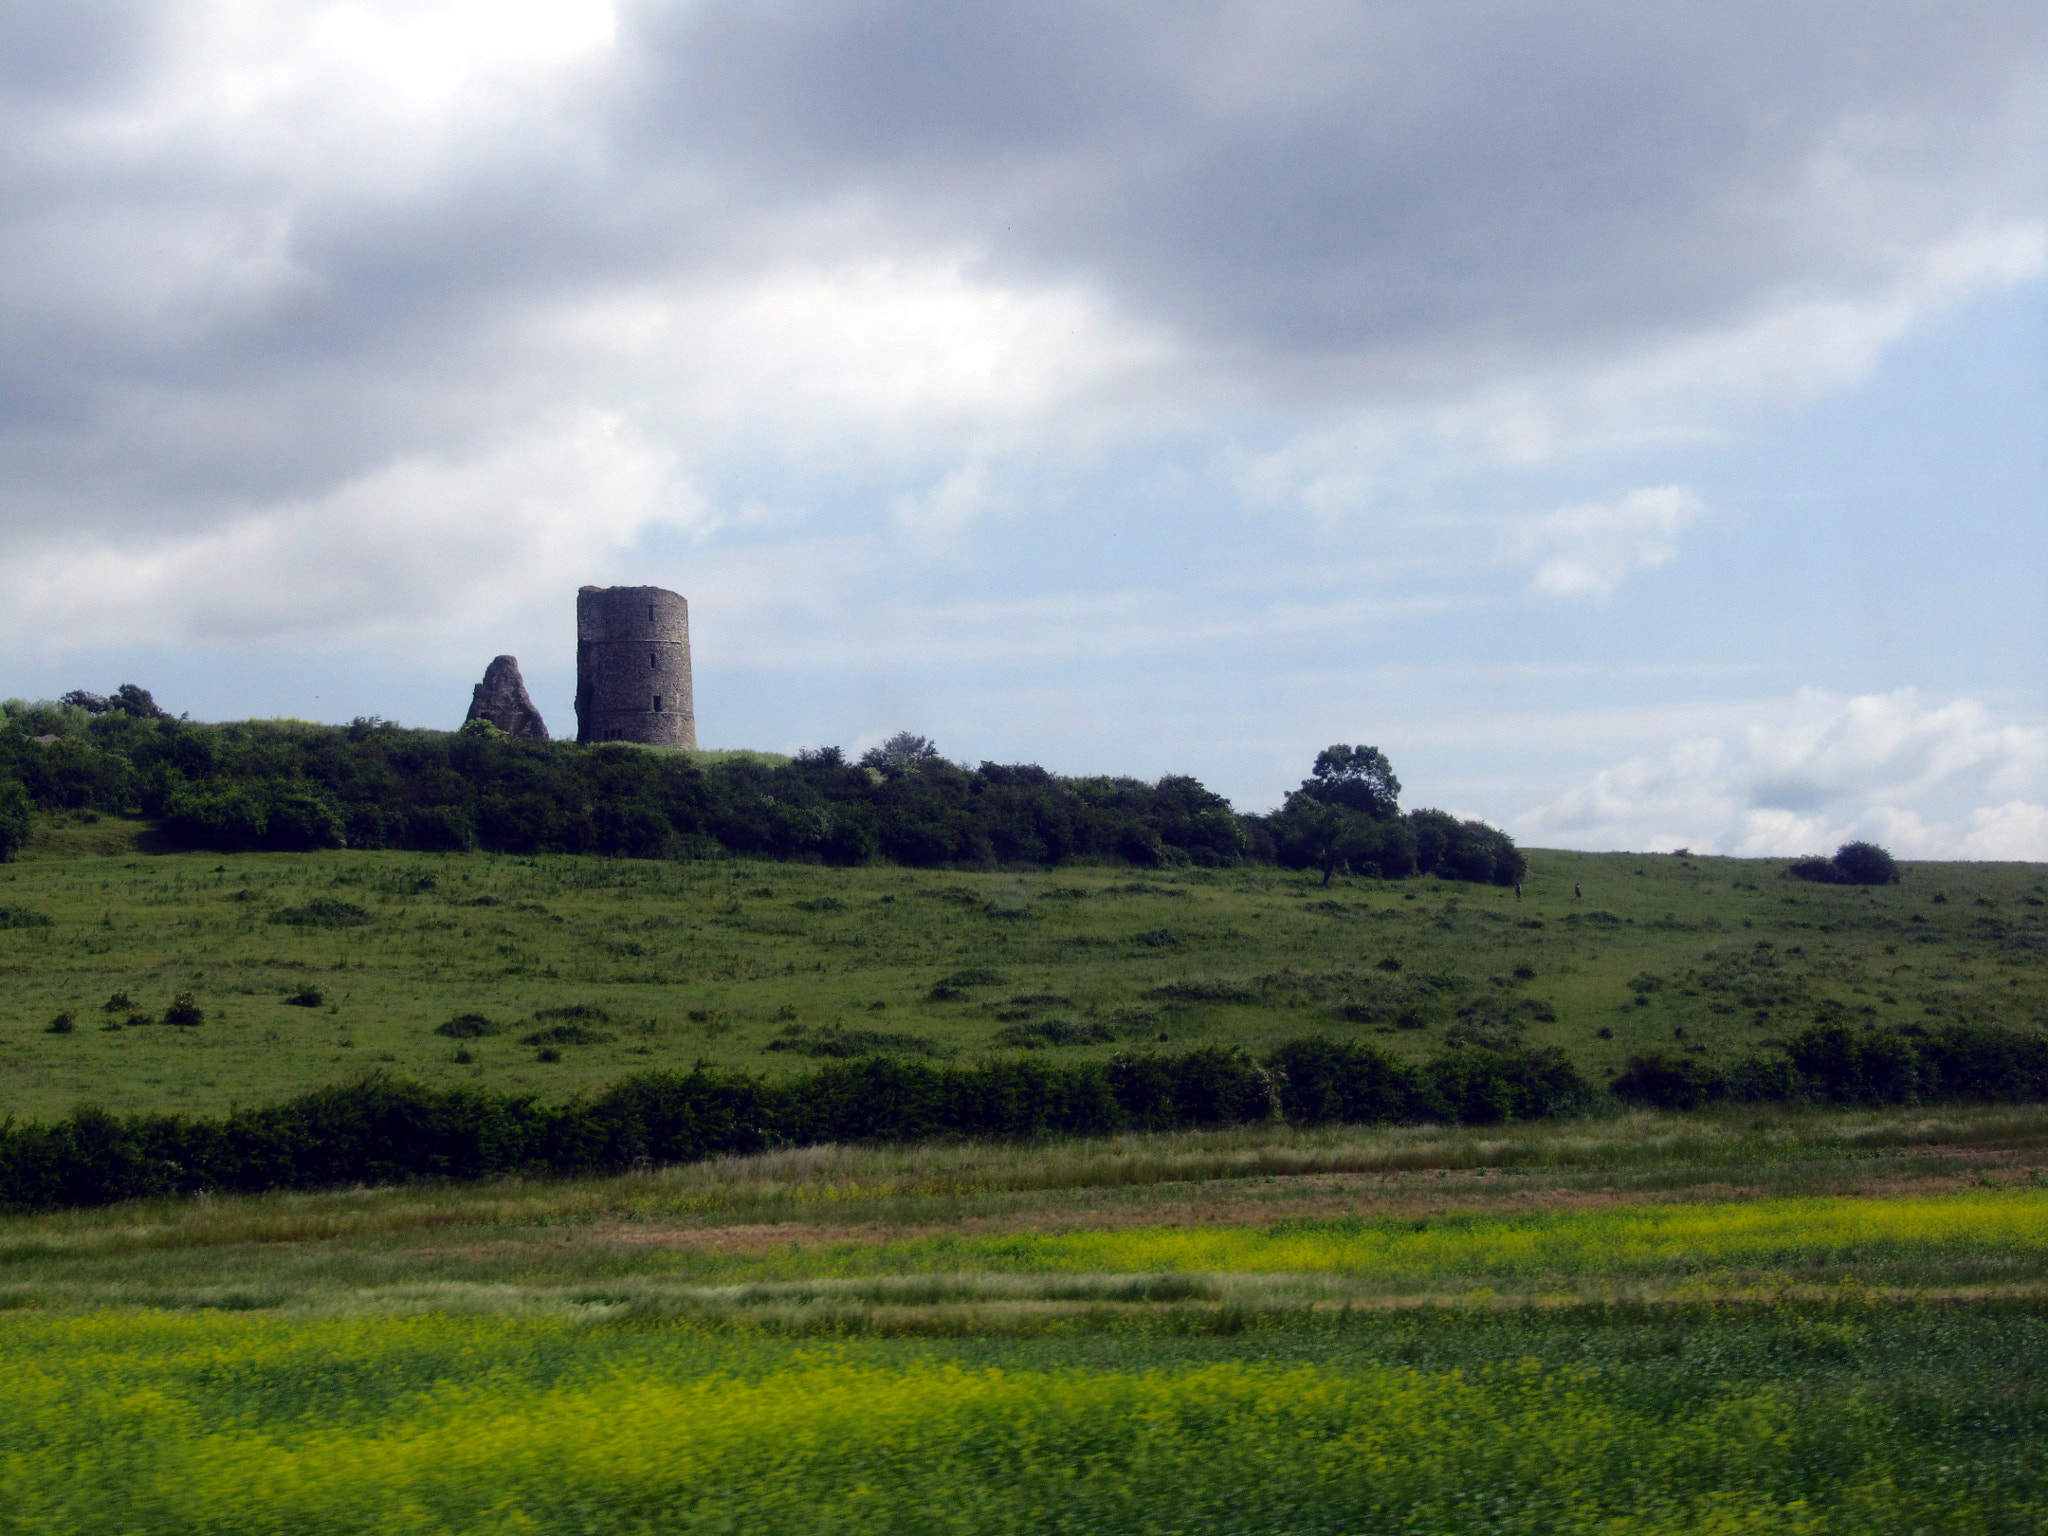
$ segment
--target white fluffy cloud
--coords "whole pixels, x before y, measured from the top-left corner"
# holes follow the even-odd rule
[[[1552,597],[1606,596],[1630,576],[1668,563],[1677,553],[1676,535],[1699,514],[1699,502],[1680,486],[1666,486],[1635,491],[1615,503],[1567,507],[1540,519],[1525,532],[1525,546],[1536,565],[1531,584],[1535,592]]]
[[[1842,841],[1868,837],[1904,857],[2034,859],[2048,857],[2048,729],[1999,721],[1985,705],[1968,699],[1937,702],[1909,690],[1848,698],[1811,691],[1757,709],[1758,720],[1742,731],[1696,736],[1659,755],[1638,756],[1604,770],[1569,793],[1516,819],[1516,832],[1531,842],[1651,850],[1679,847],[1751,857],[1830,851]]]
[[[1244,426],[1266,457],[1237,480],[1248,504],[1400,519],[1447,460],[1513,463],[1714,427],[1730,413],[1850,379],[1918,319],[1963,295],[2042,270],[2043,17],[2033,5],[1810,7],[1753,16],[1594,4],[1534,9],[1345,4],[998,8],[588,0],[312,0],[277,6],[108,0],[14,10],[0,24],[0,517],[85,641],[111,641],[85,584],[110,578],[175,634],[211,605],[246,639],[300,633],[296,606],[250,604],[239,569],[315,519],[321,567],[382,590],[404,529],[370,514],[313,514],[441,465],[447,493],[417,520],[416,565],[461,553],[450,519],[491,517],[458,466],[507,463],[593,413],[686,463],[715,507],[758,505],[778,477],[912,532],[955,529],[1014,506],[1048,457],[1119,459],[1179,431],[1199,459]],[[1537,524],[1539,592],[1594,596],[1667,558],[1689,510],[1664,491],[1615,498]],[[604,511],[531,543],[533,573],[602,566],[618,535]],[[439,579],[481,610],[521,590],[502,561],[450,559]],[[362,608],[365,635],[400,621],[394,601]],[[104,562],[176,572],[156,583]]]
[[[460,633],[481,621],[559,594],[571,575],[616,555],[656,521],[685,527],[704,513],[694,489],[670,458],[609,417],[590,414],[532,438],[461,462],[423,456],[392,463],[313,500],[266,505],[186,536],[51,537],[16,547],[0,560],[0,583],[16,595],[0,621],[0,635],[20,646],[56,634],[115,642],[179,640],[224,643],[268,638],[321,645],[341,637],[380,638]]]

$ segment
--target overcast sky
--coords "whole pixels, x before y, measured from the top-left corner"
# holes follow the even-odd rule
[[[1333,740],[1381,745],[1417,804],[1485,817],[1535,845],[1790,854],[1868,835],[1906,856],[2048,858],[2048,7],[2017,3],[1589,4],[922,4],[30,0],[0,13],[0,695],[138,682],[196,718],[377,716],[453,728],[492,655],[513,652],[554,732],[572,736],[574,588],[587,582],[669,585],[690,598],[702,742],[783,750],[919,730],[955,759],[1036,760],[1061,773],[1193,773],[1250,810],[1272,806]]]

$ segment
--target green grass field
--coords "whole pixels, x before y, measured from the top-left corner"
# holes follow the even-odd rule
[[[1770,1105],[1490,1127],[1249,1128],[1050,1143],[815,1147],[617,1176],[192,1199],[0,1219],[0,1533],[936,1532],[2025,1533],[2048,1522],[2048,1105],[1829,1112]],[[1070,1054],[1348,1035],[1415,1057],[1464,1034],[1560,1044],[1596,1078],[1647,1047],[1732,1058],[1822,1016],[1904,1028],[1962,1018],[2036,1030],[2048,1012],[2042,867],[1909,865],[1903,886],[1870,892],[1796,884],[1754,860],[1535,852],[1525,890],[1313,880],[1276,871],[988,873],[340,853],[307,857],[158,854],[131,822],[47,824],[30,858],[0,868],[0,1053],[6,1113],[43,1117],[90,1099],[118,1109],[217,1110],[375,1069],[561,1095],[697,1057],[769,1073],[810,1069],[819,1053],[885,1049],[961,1059],[1029,1046]],[[451,1038],[435,1027],[468,1013],[498,1032]],[[161,1022],[186,991],[205,1022]]]
[[[1103,867],[1020,873],[339,852],[306,856],[154,854],[139,823],[52,821],[27,858],[0,869],[0,1060],[0,1112],[50,1117],[89,1099],[113,1109],[213,1111],[381,1068],[442,1085],[473,1081],[560,1097],[648,1067],[707,1061],[771,1073],[808,1069],[820,1055],[883,1049],[956,1059],[1034,1047],[1082,1057],[1145,1046],[1239,1043],[1256,1050],[1301,1035],[1366,1036],[1396,1055],[1424,1056],[1463,1030],[1563,1046],[1596,1082],[1646,1048],[1737,1056],[1828,1013],[1889,1027],[1961,1018],[2039,1029],[2048,1019],[2048,867],[1908,864],[1902,885],[1869,891],[1787,882],[1778,861],[1534,851],[1524,892],[1440,882],[1319,881],[1270,868],[1156,873]],[[185,991],[206,1015],[196,1029],[152,1023]],[[464,1013],[482,1016],[497,1033],[457,1040],[434,1031]],[[72,1032],[47,1032],[68,1011]]]

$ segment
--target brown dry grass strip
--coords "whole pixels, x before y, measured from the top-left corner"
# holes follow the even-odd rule
[[[1495,1178],[1390,1175],[1369,1183],[1349,1175],[1312,1175],[1260,1182],[1268,1187],[1255,1194],[1211,1189],[1178,1198],[1088,1206],[1077,1202],[940,1221],[841,1223],[806,1221],[702,1225],[687,1219],[600,1222],[415,1250],[420,1259],[502,1260],[544,1249],[709,1251],[749,1256],[795,1245],[812,1248],[849,1244],[875,1246],[939,1235],[974,1237],[1034,1232],[1263,1225],[1281,1220],[1469,1215],[1509,1218],[1538,1214],[1587,1212],[1636,1205],[1715,1203],[1775,1198],[1780,1193],[1762,1185],[1711,1180],[1679,1189],[1624,1190],[1543,1185],[1498,1192],[1492,1186],[1509,1181]],[[1985,1166],[2011,1160],[1972,1149],[1952,1149],[1958,1167],[1953,1173],[1872,1171],[1846,1176],[1811,1194],[1875,1198],[1910,1198],[1953,1193],[1985,1182]],[[1998,1182],[2023,1183],[2030,1169]]]

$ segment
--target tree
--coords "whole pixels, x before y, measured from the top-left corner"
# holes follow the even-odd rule
[[[1398,819],[1385,820],[1296,792],[1271,819],[1279,861],[1290,867],[1319,869],[1326,887],[1339,869],[1374,877],[1402,878],[1414,869],[1414,843],[1409,829]]]
[[[864,753],[860,760],[861,766],[874,768],[891,775],[913,770],[940,759],[940,754],[934,743],[924,737],[905,730],[897,733],[886,741]]]
[[[1322,750],[1315,760],[1310,778],[1304,781],[1297,793],[1323,803],[1381,819],[1397,815],[1401,786],[1387,758],[1376,746],[1335,744]]]
[[[169,713],[157,705],[149,691],[131,683],[123,683],[107,701],[108,710],[141,719],[170,719]]]
[[[1414,831],[1416,846],[1416,866],[1422,874],[1434,874],[1441,878],[1507,885],[1518,883],[1526,873],[1526,860],[1507,834],[1478,820],[1462,820],[1442,810],[1422,809],[1408,813],[1404,820]]]
[[[10,779],[0,779],[0,862],[11,860],[29,841],[33,828],[33,805],[24,787]]]
[[[1866,840],[1841,844],[1832,861],[1844,883],[1875,885],[1899,883],[1900,875],[1896,862],[1887,850]]]
[[[1291,867],[1319,869],[1327,886],[1338,869],[1399,878],[1413,869],[1414,841],[1398,818],[1399,783],[1386,756],[1376,746],[1335,744],[1318,753],[1309,776],[1285,801],[1270,823],[1280,860]]]
[[[1873,885],[1899,883],[1900,875],[1896,862],[1886,850],[1872,843],[1860,841],[1842,844],[1832,858],[1810,855],[1794,860],[1784,873],[1791,878],[1818,883]]]

